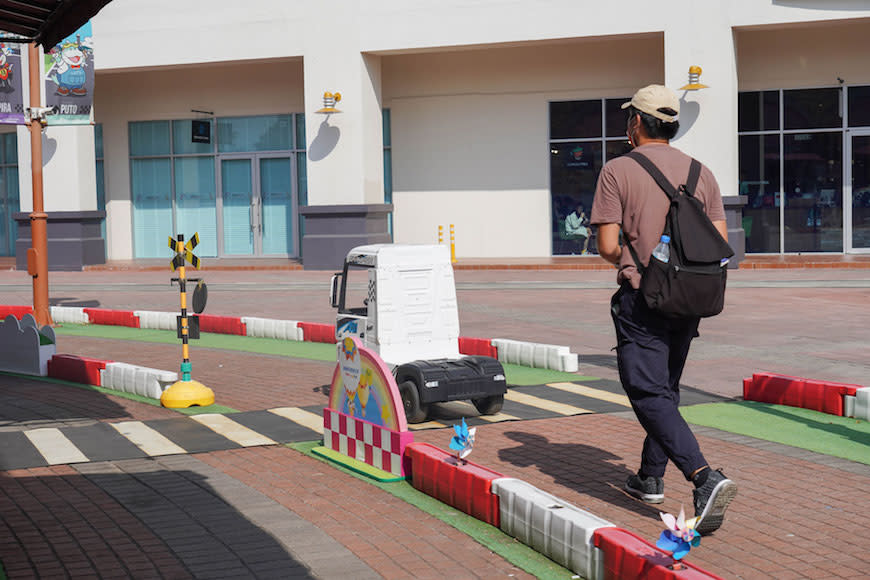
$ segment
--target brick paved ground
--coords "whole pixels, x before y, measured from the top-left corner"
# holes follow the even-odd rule
[[[341,578],[469,577],[472,569],[482,578],[524,574],[450,527],[378,489],[291,450],[273,447],[185,456],[0,472],[0,557],[11,577],[205,577],[258,575]],[[737,481],[741,489],[720,532],[704,539],[689,560],[730,578],[865,578],[870,562],[863,537],[870,500],[870,467],[704,428],[698,435],[709,460]],[[866,384],[869,271],[765,272],[735,272],[725,314],[702,324],[702,336],[695,345],[683,382],[718,393],[738,395],[742,378],[760,369]],[[643,433],[631,417],[595,415],[481,426],[473,460],[535,485],[653,540],[661,529],[656,510],[625,496],[619,488],[636,463]],[[581,357],[581,372],[614,379],[611,326],[606,312],[613,272],[461,272],[457,272],[462,331],[466,336],[502,336],[570,345]],[[322,403],[331,365],[269,356],[194,349],[194,373],[218,392],[218,402],[241,410]],[[208,312],[330,322],[333,314],[325,299],[327,273],[287,272],[213,272]],[[0,378],[0,428],[167,416],[169,411],[79,389],[42,384],[37,389]],[[131,309],[173,310],[178,293],[168,287],[168,272],[52,273],[53,301]],[[61,336],[60,350],[177,370],[177,347]],[[27,274],[1,272],[0,303],[23,304],[31,300]],[[662,508],[674,513],[691,502],[690,485],[672,468],[665,478],[667,499]],[[416,438],[446,448],[450,434],[446,430],[415,433]]]

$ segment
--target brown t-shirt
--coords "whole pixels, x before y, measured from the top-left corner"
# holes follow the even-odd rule
[[[619,157],[606,163],[599,176],[591,212],[591,223],[595,225],[616,223],[621,225],[623,238],[630,241],[645,267],[653,249],[660,239],[669,205],[668,197],[645,170],[633,158]],[[675,187],[685,183],[688,176],[691,157],[667,144],[646,144],[635,149],[649,158]],[[703,202],[707,214],[711,221],[725,220],[725,213],[718,184],[709,169],[703,165],[695,195]],[[639,288],[640,278],[630,251],[624,246],[619,266],[618,283],[629,280],[634,288]]]

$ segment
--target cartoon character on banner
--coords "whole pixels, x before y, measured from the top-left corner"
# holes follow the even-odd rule
[[[351,337],[346,337],[339,344],[338,351],[338,358],[343,384],[347,397],[347,413],[352,416],[355,414],[355,401],[358,389],[361,381],[362,371],[362,362],[360,353],[356,345]]]
[[[4,92],[6,93],[14,91],[14,87],[12,83],[13,68],[13,64],[8,61],[8,57],[14,54],[13,50],[4,43],[0,43],[0,92]]]
[[[78,35],[75,42],[68,40],[52,48],[50,54],[54,62],[46,73],[46,77],[57,84],[57,94],[64,96],[68,95],[83,96],[87,95],[86,85],[87,81],[87,74],[85,70],[88,53],[92,51],[92,38],[88,37],[83,42]]]

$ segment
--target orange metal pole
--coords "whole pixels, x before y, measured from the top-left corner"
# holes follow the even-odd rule
[[[47,250],[47,215],[44,211],[43,196],[42,123],[38,120],[30,120],[32,191],[33,207],[30,216],[32,246],[28,251],[28,272],[33,278],[33,307],[35,320],[40,326],[52,324],[49,303],[48,267]],[[39,53],[37,43],[31,43],[28,48],[30,103],[32,109],[40,107],[40,90],[41,78],[38,59]]]

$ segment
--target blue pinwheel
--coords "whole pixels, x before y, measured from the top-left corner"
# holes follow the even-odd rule
[[[449,447],[455,451],[458,458],[463,459],[471,453],[475,438],[476,428],[469,429],[463,417],[461,425],[454,425],[455,434],[450,442]]]
[[[671,552],[673,559],[678,561],[688,554],[691,548],[699,545],[701,539],[700,535],[694,528],[697,523],[697,517],[686,520],[682,506],[680,513],[676,519],[672,514],[660,513],[661,518],[668,528],[662,532],[656,543],[657,547],[663,550]]]

